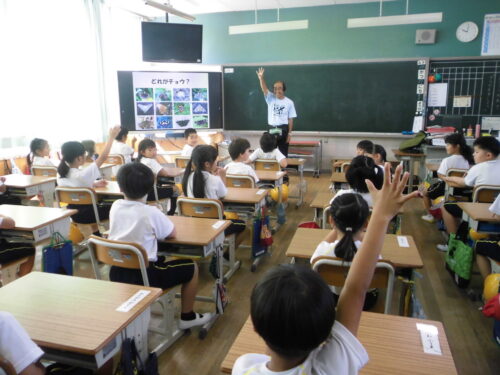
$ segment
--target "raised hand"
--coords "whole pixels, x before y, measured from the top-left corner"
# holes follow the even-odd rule
[[[264,79],[264,72],[265,72],[264,68],[260,67],[256,72],[257,75],[259,79],[260,80]]]

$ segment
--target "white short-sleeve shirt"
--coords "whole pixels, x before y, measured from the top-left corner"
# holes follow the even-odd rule
[[[157,176],[158,174],[163,168],[159,162],[155,159],[151,158],[142,157],[140,160],[141,163],[147,166],[152,170],[154,175]]]
[[[489,208],[489,211],[497,215],[500,215],[500,193],[495,200]]]
[[[469,169],[470,167],[469,162],[461,155],[452,155],[442,160],[438,169],[437,173],[442,175],[446,175],[448,170],[451,169]]]
[[[191,157],[192,152],[194,149],[195,148],[189,145],[190,144],[185,144],[182,150],[181,155],[181,156],[190,157]]]
[[[109,217],[110,221],[109,239],[119,241],[134,242],[143,246],[147,253],[149,261],[156,261],[158,249],[157,241],[168,237],[174,229],[173,223],[157,207],[146,204],[142,202],[121,199],[114,202],[111,208]]]
[[[369,359],[368,354],[365,349],[356,337],[346,328],[340,322],[335,321],[330,335],[324,343],[310,353],[304,362],[298,366],[286,371],[280,372],[275,372],[268,369],[267,364],[270,360],[269,356],[262,354],[246,354],[238,358],[235,363],[232,372],[233,375],[279,375],[357,375],[360,369],[364,367]],[[299,336],[296,340],[300,340]]]
[[[227,193],[227,189],[224,183],[220,177],[212,174],[206,171],[202,171],[203,175],[205,179],[205,198],[212,199],[220,199],[224,197]],[[187,188],[187,196],[192,198],[194,197],[193,190],[193,179],[194,173],[191,173],[188,179]]]
[[[251,176],[254,180],[256,182],[260,181],[254,169],[249,165],[242,162],[236,162],[232,161],[225,166],[225,169],[227,174],[236,175],[247,175]]]
[[[130,163],[132,160],[132,156],[134,153],[134,149],[125,143],[121,142],[115,140],[112,145],[111,149],[110,154],[118,154],[123,156],[124,158],[125,163]]]
[[[30,365],[38,361],[43,354],[43,352],[30,338],[24,329],[14,317],[13,315],[7,312],[0,312],[0,355],[7,359],[13,366],[17,373],[20,373]]]
[[[50,159],[38,156],[34,156],[32,164],[34,166],[45,166],[56,167],[56,166]]]
[[[98,166],[94,162],[88,166],[81,169],[75,168],[70,168],[69,172],[65,178],[58,177],[57,182],[58,186],[67,187],[92,187],[95,180],[101,177],[100,171]]]
[[[470,169],[465,177],[465,181],[464,181],[467,186],[486,185],[500,185],[500,159],[493,160],[487,161],[477,164],[470,168]]]
[[[255,150],[252,153],[249,157],[249,159],[253,162],[258,159],[275,160],[279,163],[284,159],[286,159],[286,155],[285,157],[278,148],[276,148],[272,151],[267,153],[265,153],[260,147]]]
[[[283,99],[279,99],[269,90],[266,96],[265,94],[265,99],[268,106],[268,124],[272,126],[284,125],[288,125],[289,118],[296,118],[297,116],[293,101],[285,96]]]

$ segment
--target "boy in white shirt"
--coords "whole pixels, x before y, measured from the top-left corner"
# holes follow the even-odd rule
[[[258,354],[247,354],[237,359],[233,368],[233,375],[256,374],[316,375],[337,374],[358,374],[359,370],[368,362],[368,354],[356,337],[358,331],[365,294],[373,276],[376,264],[383,245],[384,238],[389,222],[407,200],[418,196],[419,192],[414,192],[409,195],[402,194],[409,177],[408,172],[401,177],[402,167],[398,166],[392,183],[389,164],[385,164],[384,184],[381,190],[377,190],[371,182],[367,182],[375,202],[374,210],[363,241],[351,265],[335,311],[335,301],[330,289],[317,273],[306,267],[295,265],[281,265],[273,269],[261,279],[253,289],[251,297],[251,316],[255,331],[265,340],[270,355]]]
[[[164,256],[158,256],[158,247],[163,245],[157,241],[171,237],[175,237],[175,229],[173,224],[157,207],[146,204],[146,198],[154,183],[154,176],[152,171],[145,165],[138,163],[129,163],[120,168],[117,178],[120,189],[125,194],[125,200],[119,199],[113,203],[110,213],[110,222],[109,239],[118,241],[133,242],[142,246],[146,250],[150,264],[147,270],[150,286],[165,289],[181,284],[181,315],[179,325],[179,329],[186,329],[207,323],[211,318],[211,314],[201,314],[192,312],[197,291],[198,277],[198,266],[190,259],[183,259],[169,260]],[[110,270],[110,280],[114,281],[141,285],[143,281],[139,270],[112,266]]]
[[[282,153],[276,146],[276,138],[268,132],[264,132],[260,139],[260,148],[258,148],[249,156],[248,163],[253,162],[258,159],[276,160],[282,168],[287,168],[287,162],[286,158]]]
[[[181,156],[187,157],[191,157],[192,152],[198,143],[198,137],[196,129],[192,128],[187,128],[184,133],[184,136],[186,143],[182,150]]]
[[[134,137],[132,140],[132,147],[127,144],[126,143],[129,130],[122,127],[115,139],[111,148],[110,154],[114,154],[123,155],[125,163],[129,163],[132,161],[132,157],[134,153],[134,146],[137,139]]]
[[[225,166],[226,174],[235,175],[248,175],[252,177],[256,183],[260,180],[259,179],[255,171],[251,166],[247,164],[250,154],[250,144],[248,140],[243,138],[237,138],[230,143],[229,149],[229,153],[231,157],[232,161]]]
[[[484,280],[492,271],[491,263],[490,259],[497,262],[500,262],[500,243],[496,237],[496,240],[492,239],[475,241],[475,245],[476,261],[480,272]],[[499,194],[493,203],[489,208],[490,213],[491,212],[493,217],[499,220],[500,225],[500,196]]]

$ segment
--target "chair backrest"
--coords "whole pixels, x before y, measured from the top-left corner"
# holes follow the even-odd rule
[[[350,166],[350,162],[344,162],[346,163],[342,163],[341,167],[341,171],[344,173],[346,173]]]
[[[254,188],[255,186],[255,182],[253,178],[251,176],[247,175],[226,175],[226,183],[227,187],[242,188]]]
[[[105,159],[105,163],[116,165],[121,165],[125,164],[125,160],[123,155],[119,154],[109,154],[106,160]]]
[[[328,221],[329,211],[331,206],[330,205],[324,208],[323,209],[322,216],[322,220],[321,224],[322,224],[321,228],[324,229],[328,229]]]
[[[186,168],[188,163],[190,159],[189,157],[181,156],[177,156],[175,160],[175,164],[177,168]]]
[[[223,205],[221,201],[213,199],[197,198],[179,197],[177,201],[177,206],[179,210],[179,214],[182,216],[219,219],[223,219]]]
[[[46,166],[32,166],[31,170],[32,176],[36,176],[57,177],[57,169],[56,167]]]
[[[258,159],[256,160],[255,161],[255,168],[256,170],[275,171],[280,171],[281,169],[279,164],[276,160]]]
[[[1,176],[10,174],[11,172],[10,164],[8,159],[4,159],[0,160],[0,174]]]
[[[64,203],[74,205],[92,205],[93,207],[94,213],[99,230],[101,230],[101,223],[97,207],[97,196],[93,188],[79,187],[80,188],[65,187],[56,187],[55,192],[57,205],[60,207],[60,203]]]
[[[313,264],[313,269],[318,272],[328,285],[339,287],[343,287],[345,283],[351,262],[346,262],[339,258],[322,256],[317,258],[316,258]],[[372,288],[387,288],[384,313],[388,314],[391,306],[395,274],[394,267],[389,262],[380,260],[377,264],[373,278],[369,287]]]
[[[115,241],[92,235],[88,240],[88,244],[90,255],[96,278],[101,279],[101,273],[99,267],[99,263],[103,263],[111,266],[115,266],[130,269],[140,269],[144,286],[149,286],[149,280],[147,274],[147,269],[149,265],[147,254],[144,248],[136,243]]]
[[[14,367],[11,362],[2,356],[0,354],[0,369],[2,369],[5,373],[7,375],[17,375],[17,373]]]
[[[478,185],[474,187],[473,193],[472,202],[481,203],[493,203],[496,198],[500,192],[500,185]]]
[[[446,175],[446,176],[453,177],[462,177],[466,174],[467,170],[463,169],[462,169],[451,168],[447,170]]]

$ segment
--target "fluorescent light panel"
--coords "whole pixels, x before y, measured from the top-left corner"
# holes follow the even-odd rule
[[[262,23],[243,25],[229,26],[229,35],[253,33],[265,32],[282,31],[291,30],[308,29],[308,20],[297,20],[295,21],[290,21],[267,23]]]
[[[384,26],[401,25],[412,24],[427,23],[442,22],[442,11],[437,13],[426,13],[414,14],[391,16],[370,17],[362,18],[352,18],[348,19],[347,24],[347,28],[375,27],[380,26]]]

